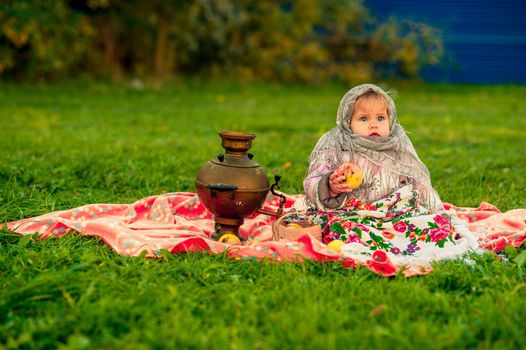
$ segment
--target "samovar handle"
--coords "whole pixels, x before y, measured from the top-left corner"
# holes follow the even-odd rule
[[[215,184],[210,184],[206,186],[210,191],[212,199],[213,198],[214,198],[220,193],[224,194],[229,193],[232,201],[234,197],[234,191],[238,189],[239,188],[235,185],[220,183],[213,183]]]
[[[267,215],[279,217],[283,214],[283,208],[286,201],[286,196],[281,193],[276,192],[276,189],[280,190],[279,189],[279,183],[281,179],[281,175],[279,174],[275,174],[274,176],[275,182],[271,186],[270,190],[273,195],[280,197],[278,210],[275,212],[269,210],[263,209],[262,208],[258,209],[258,213],[261,213]]]
[[[235,185],[220,183],[213,183],[215,184],[211,184],[207,185],[207,188],[211,189],[209,190],[220,191],[233,191],[237,190],[238,187]]]

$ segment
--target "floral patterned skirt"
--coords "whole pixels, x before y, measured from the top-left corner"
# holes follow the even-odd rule
[[[407,262],[417,259],[419,263],[459,256],[471,250],[477,250],[478,246],[476,238],[469,232],[461,221],[445,212],[431,214],[424,208],[418,205],[419,193],[410,186],[404,186],[383,199],[370,203],[363,203],[352,197],[343,209],[332,211],[323,211],[309,210],[307,213],[310,219],[322,226],[322,242],[326,244],[334,240],[342,240],[345,244],[342,249],[342,254],[358,260],[370,259],[371,255],[376,251],[384,251],[392,261]]]

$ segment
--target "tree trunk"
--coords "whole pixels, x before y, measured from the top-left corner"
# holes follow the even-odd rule
[[[165,76],[167,72],[167,65],[166,58],[167,54],[168,38],[170,32],[170,28],[169,24],[165,22],[161,22],[158,27],[157,33],[157,37],[155,55],[155,72],[158,78]]]
[[[104,57],[105,67],[104,71],[111,76],[114,81],[122,80],[123,76],[123,70],[120,61],[120,55],[118,45],[116,23],[115,18],[112,17],[108,18],[101,18],[99,24],[100,32],[104,49]]]

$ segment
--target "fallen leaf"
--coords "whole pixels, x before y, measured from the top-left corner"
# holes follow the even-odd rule
[[[375,317],[381,314],[385,311],[386,307],[386,305],[384,304],[380,304],[369,312],[368,317],[371,318]]]

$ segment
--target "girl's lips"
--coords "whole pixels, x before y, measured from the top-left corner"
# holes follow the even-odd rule
[[[368,136],[380,136],[378,133],[374,132],[375,133],[372,133]]]

